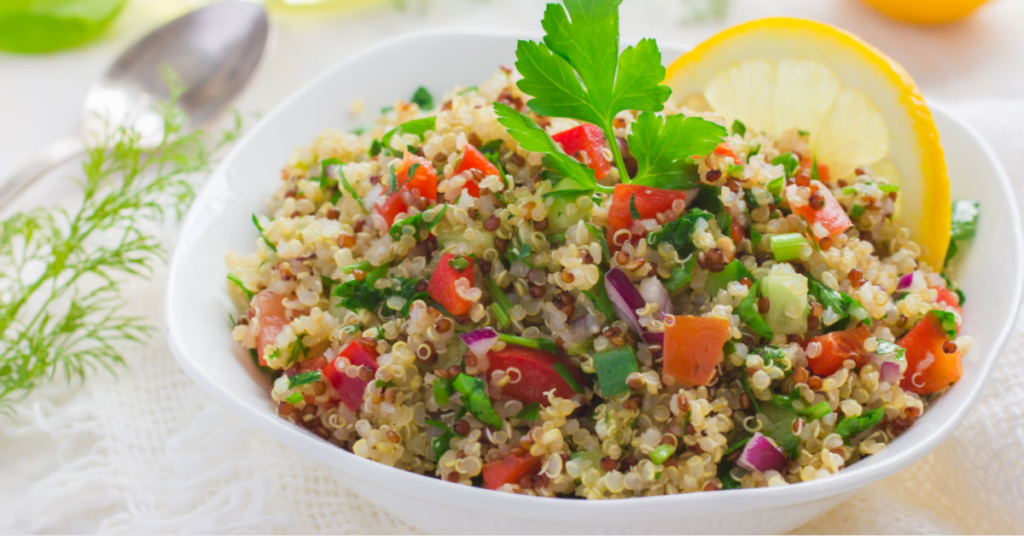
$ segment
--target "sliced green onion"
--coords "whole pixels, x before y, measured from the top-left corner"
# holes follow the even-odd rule
[[[503,333],[499,333],[498,336],[499,340],[507,343],[530,348],[548,351],[556,354],[558,350],[554,342],[542,338],[532,339]]]
[[[375,387],[381,389],[392,387],[396,384],[392,383],[394,382],[381,380],[376,380],[375,383]]]
[[[255,294],[246,288],[242,281],[238,277],[233,274],[228,274],[227,277],[229,281],[233,283],[244,292],[248,299],[251,300]]]
[[[288,396],[284,400],[290,404],[294,405],[298,403],[303,400],[303,396],[301,392],[295,391]]]
[[[485,279],[485,286],[492,299],[491,309],[497,318],[501,327],[507,327],[510,323],[510,311],[512,307],[511,303],[501,289],[496,285],[491,277],[488,275]]]
[[[768,192],[772,194],[775,198],[781,198],[784,185],[784,177],[779,177],[768,182],[767,187]]]
[[[662,444],[655,448],[650,455],[650,460],[657,465],[661,465],[676,452],[676,447],[669,444]]]
[[[749,436],[739,441],[728,447],[722,456],[723,458],[727,455],[741,448],[750,440],[752,436]]]
[[[804,245],[809,244],[808,238],[798,233],[786,233],[788,234],[774,235],[770,237],[770,244],[775,260],[781,262],[799,259],[800,248]]]
[[[876,186],[883,192],[889,193],[898,192],[900,191],[900,187],[898,185],[886,184],[877,184]]]
[[[294,388],[303,385],[309,384],[318,381],[320,381],[322,376],[320,371],[309,371],[294,375],[289,378],[289,388]]]
[[[584,391],[573,375],[568,369],[564,363],[558,362],[553,367],[568,384],[573,391],[577,393],[583,393]]]

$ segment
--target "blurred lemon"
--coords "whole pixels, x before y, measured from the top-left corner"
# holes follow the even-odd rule
[[[895,19],[906,22],[922,24],[938,24],[951,22],[965,17],[989,0],[861,0]]]
[[[792,18],[767,18],[743,24],[718,33],[669,65],[664,83],[673,89],[674,99],[703,99],[711,109],[725,117],[728,125],[737,118],[748,127],[775,135],[791,129],[810,131],[810,149],[818,161],[828,165],[832,178],[841,179],[852,176],[857,166],[868,164],[878,175],[901,187],[896,217],[924,250],[921,259],[940,271],[950,238],[950,195],[945,160],[935,123],[917,86],[901,66],[855,36],[822,23]]]

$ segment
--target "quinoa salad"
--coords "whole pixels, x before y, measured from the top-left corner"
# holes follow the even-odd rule
[[[771,136],[713,114],[699,96],[670,96],[656,44],[648,39],[623,51],[616,67],[649,90],[618,93],[616,78],[560,49],[561,37],[592,23],[570,5],[547,7],[544,43],[520,42],[516,67],[503,67],[477,85],[433,94],[425,88],[383,110],[373,126],[351,132],[328,130],[289,157],[266,212],[252,215],[259,237],[247,253],[227,253],[229,290],[241,305],[231,333],[273,385],[269,393],[279,416],[360,457],[461,485],[546,497],[615,498],[785,485],[826,477],[886,448],[958,380],[972,339],[958,333],[964,296],[944,273],[918,260],[923,250],[896,221],[900,188],[864,164],[847,177],[832,176],[810,149],[814,133],[794,130]],[[559,95],[542,78],[564,62],[589,89],[583,97]],[[954,207],[954,238],[974,231],[978,204],[963,200]],[[599,84],[622,98],[600,100]],[[597,114],[570,103],[588,100]]]

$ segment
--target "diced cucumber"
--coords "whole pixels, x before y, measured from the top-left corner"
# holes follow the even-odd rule
[[[640,372],[632,347],[626,345],[598,353],[593,356],[595,366],[602,393],[606,398],[630,391],[626,383],[627,376],[634,372]]]
[[[582,462],[589,462],[589,466],[598,470],[603,476],[604,472],[601,467],[601,461],[605,456],[604,451],[600,448],[590,451],[576,452],[570,453],[570,460],[578,460]]]
[[[572,215],[568,215],[568,205],[575,205],[576,197],[552,196],[552,203],[548,210],[549,232],[563,231],[576,224],[580,221],[588,221],[590,217],[590,209],[580,209],[577,205]],[[580,186],[571,179],[563,179],[554,187],[553,191],[579,190]]]
[[[706,290],[711,297],[717,297],[719,290],[726,289],[730,282],[737,281],[745,277],[753,281],[754,277],[748,269],[738,260],[735,260],[730,263],[720,272],[715,273],[713,272],[708,273],[706,283]]]
[[[452,233],[448,234],[437,235],[438,249],[444,251],[450,245],[456,243],[467,243],[464,233]],[[473,253],[479,256],[483,255],[484,251],[494,248],[495,233],[484,231],[478,231],[484,236],[476,249],[471,252],[461,252],[464,254]]]
[[[780,268],[784,266],[790,269],[788,274],[786,270],[774,268],[771,273],[760,280],[762,296],[767,297],[769,302],[769,310],[764,316],[765,321],[775,334],[801,334],[807,331],[808,301],[808,281],[806,277],[792,272],[792,268],[787,265],[775,265]]]

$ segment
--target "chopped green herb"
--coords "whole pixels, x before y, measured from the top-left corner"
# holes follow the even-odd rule
[[[941,327],[945,332],[949,340],[955,340],[957,336],[956,316],[951,312],[933,309],[929,313],[933,314],[940,323]]]
[[[491,305],[491,309],[495,314],[501,327],[507,327],[510,323],[510,312],[512,305],[505,294],[496,284],[488,274],[485,279],[485,286],[493,301]]]
[[[785,179],[794,176],[795,172],[799,167],[800,163],[798,158],[792,152],[787,152],[776,157],[771,160],[771,165],[782,165],[785,171]]]
[[[693,280],[693,271],[696,260],[696,255],[690,255],[689,259],[684,264],[673,267],[669,279],[664,281],[667,291],[671,294],[675,294],[681,290]]]
[[[729,176],[735,178],[741,178],[744,170],[744,166],[738,164],[730,165],[726,173]]]
[[[566,241],[566,237],[564,232],[560,233],[557,233],[546,235],[546,240],[551,244],[556,244],[561,243]]]
[[[730,446],[724,451],[722,456],[723,458],[729,454],[741,448],[748,443],[752,436],[748,436],[738,441]]]
[[[400,239],[406,226],[414,229],[412,236],[417,240],[423,240],[429,232],[441,222],[449,206],[448,204],[442,204],[439,210],[436,205],[428,210],[393,223],[389,231],[389,235],[396,240]],[[433,214],[432,219],[427,219],[428,212]]]
[[[431,444],[432,449],[435,461],[438,461],[450,448],[450,440],[459,436],[445,423],[438,421],[429,419],[425,419],[425,423],[443,431],[442,435],[434,439]]]
[[[539,418],[540,405],[537,401],[532,402],[515,415],[514,418],[522,420],[535,421]]]
[[[771,180],[767,185],[767,190],[777,199],[781,198],[782,192],[784,185],[785,181],[784,177],[779,177]]]
[[[436,115],[424,118],[411,120],[401,124],[384,134],[380,144],[383,150],[392,151],[390,144],[391,139],[397,134],[411,134],[416,136],[422,140],[427,132],[436,128]]]
[[[258,230],[263,241],[270,249],[276,253],[276,247],[265,237],[264,230],[255,214],[252,215],[252,220],[254,224]]]
[[[310,371],[299,373],[289,377],[289,389],[304,385],[316,382],[321,380],[322,376],[321,371]]]
[[[876,186],[883,192],[888,193],[892,193],[901,191],[899,185],[883,184],[877,184]]]
[[[825,416],[832,412],[828,403],[824,401],[809,407],[805,407],[806,403],[802,398],[800,390],[794,390],[788,395],[773,394],[772,399],[772,403],[779,407],[792,412],[799,416],[806,417],[808,421],[813,421]]]
[[[433,391],[436,403],[440,406],[448,404],[450,400],[450,396],[454,393],[454,388],[448,378],[436,377],[433,383]]]
[[[607,241],[604,233],[603,233],[590,223],[584,223],[590,233],[599,241],[602,247],[603,259],[606,262],[610,261],[611,256]]]
[[[670,244],[676,251],[680,258],[685,258],[695,251],[696,247],[693,243],[690,236],[695,228],[697,220],[702,219],[709,222],[714,216],[700,209],[693,208],[689,212],[675,220],[666,224],[661,231],[648,234],[647,239],[649,245],[656,249],[658,245],[664,242]]]
[[[751,149],[750,148],[748,153],[747,160],[749,162],[751,158],[759,153],[761,149],[761,144],[756,144]]]
[[[386,299],[384,291],[376,288],[374,284],[377,280],[386,275],[389,265],[385,264],[367,273],[362,281],[355,279],[350,280],[335,286],[333,296],[341,298],[341,306],[354,311],[361,309],[376,313],[380,306]]]
[[[527,338],[504,333],[498,333],[498,339],[510,344],[557,353],[558,349],[554,342],[543,338]]]
[[[740,136],[744,136],[746,132],[746,127],[741,121],[737,119],[732,124],[731,129],[732,133]]]
[[[242,281],[236,275],[232,274],[227,275],[228,280],[238,287],[241,291],[242,290],[250,301],[253,297],[254,293],[246,288]]]
[[[411,102],[417,104],[420,109],[425,110],[431,110],[434,106],[434,100],[432,94],[424,87],[420,85],[414,93],[411,99]]]
[[[756,251],[757,246],[761,241],[763,237],[762,233],[758,232],[751,226],[750,231],[751,249]]]
[[[884,417],[884,408],[880,407],[873,410],[867,411],[856,417],[845,417],[836,426],[835,433],[846,439],[866,431],[880,423]]]
[[[629,207],[631,216],[633,220],[638,220],[642,219],[642,217],[636,206],[636,197],[634,192],[630,198],[630,202]]]
[[[465,256],[457,255],[448,262],[449,266],[456,270],[460,272],[464,270],[469,267],[469,260]]]
[[[302,401],[304,398],[301,392],[295,391],[288,395],[284,400],[290,404],[295,405]]]
[[[854,204],[850,211],[850,218],[855,220],[861,217],[866,211],[866,207],[862,205],[858,204]]]
[[[460,373],[452,383],[454,389],[463,395],[462,402],[469,412],[482,423],[496,429],[502,429],[502,422],[494,410],[490,400],[486,394],[484,381],[464,373]]]
[[[595,286],[591,290],[583,292],[599,311],[610,321],[616,317],[613,305],[608,294],[605,286],[603,273],[599,273],[599,280]]]
[[[905,358],[905,349],[902,347],[892,342],[882,339],[877,340],[878,345],[875,353],[879,355],[893,355],[896,361],[903,361]]]
[[[736,312],[742,321],[758,335],[767,340],[771,340],[775,334],[763,319],[758,312],[756,304],[759,282],[755,282],[753,286],[749,289],[747,296],[737,305]]]
[[[754,277],[742,262],[738,260],[734,260],[726,265],[721,272],[708,272],[705,286],[707,293],[714,298],[718,296],[719,291],[727,289],[729,283],[747,278],[753,281]]]
[[[979,208],[980,206],[979,201],[961,200],[954,203],[952,211],[951,240],[964,240],[973,238],[976,233],[977,223],[980,212]]]

